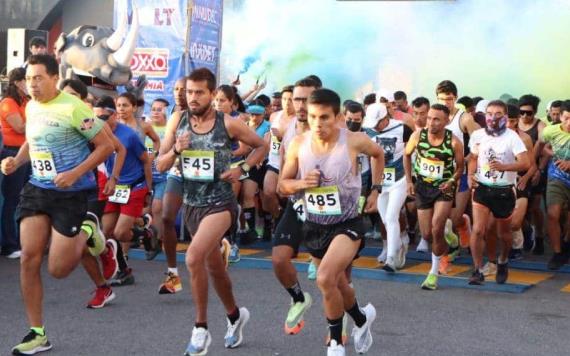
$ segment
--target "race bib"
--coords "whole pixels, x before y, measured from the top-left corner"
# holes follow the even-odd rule
[[[303,199],[298,199],[293,205],[293,209],[294,209],[297,215],[297,217],[300,221],[304,222],[306,221],[305,208],[304,204]]]
[[[490,169],[489,165],[485,164],[480,170],[480,174],[484,177],[483,182],[488,182],[489,184],[496,185],[509,185],[509,183],[506,178],[506,172],[502,171],[499,171]]]
[[[214,180],[214,151],[206,151],[186,150],[181,153],[182,167],[182,172],[185,179],[196,181],[208,181],[210,182]]]
[[[130,194],[131,191],[129,186],[127,185],[116,185],[114,194],[111,196],[109,196],[108,200],[113,203],[122,204],[127,204],[129,200]]]
[[[384,170],[383,177],[383,181],[382,185],[385,187],[388,187],[394,184],[396,180],[396,172],[395,168],[385,168]]]
[[[305,192],[305,199],[307,212],[317,215],[342,215],[339,194],[337,186],[328,186],[326,187],[320,187],[308,189]]]
[[[443,179],[444,162],[440,161],[431,160],[424,157],[420,157],[420,169],[419,174],[427,178],[434,180],[439,180]]]
[[[245,160],[242,160],[231,164],[231,168],[235,168],[237,167],[241,164],[245,162]],[[249,177],[249,173],[243,173],[240,177],[239,179],[240,181],[245,179]]]
[[[270,153],[274,155],[279,155],[279,151],[281,146],[281,142],[277,137],[272,134],[270,135],[271,139],[271,142]]]
[[[30,152],[31,163],[34,177],[39,180],[49,180],[53,181],[57,174],[53,157],[51,152],[37,152]]]

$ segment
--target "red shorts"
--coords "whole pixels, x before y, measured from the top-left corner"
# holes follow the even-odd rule
[[[107,201],[108,197],[109,196],[104,195],[103,192],[108,179],[104,173],[100,171],[97,171],[97,175],[98,195],[98,200],[101,201]]]
[[[141,216],[143,212],[145,201],[146,196],[148,192],[148,187],[143,188],[131,191],[127,204],[120,204],[107,201],[104,210],[104,214],[111,213],[119,212],[119,214],[137,218]]]

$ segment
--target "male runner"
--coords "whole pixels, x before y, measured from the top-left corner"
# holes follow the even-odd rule
[[[432,267],[426,279],[421,285],[422,289],[431,290],[437,289],[437,283],[440,260],[447,251],[448,247],[444,237],[444,228],[451,211],[457,184],[463,172],[463,147],[460,141],[452,134],[451,130],[445,128],[449,121],[449,110],[445,105],[435,104],[430,107],[427,118],[427,128],[414,132],[406,146],[404,162],[408,194],[416,197],[416,203],[422,238],[427,240],[432,239]],[[415,173],[416,179],[415,185],[412,179],[412,168]],[[415,152],[416,156],[413,163],[412,156]]]
[[[43,289],[40,271],[44,254],[49,242],[48,271],[53,277],[60,279],[67,277],[79,263],[88,239],[100,238],[92,229],[91,237],[80,228],[86,216],[88,191],[97,187],[92,170],[113,152],[113,143],[102,130],[103,124],[81,100],[57,89],[58,75],[58,62],[50,55],[32,55],[29,59],[26,74],[27,89],[32,98],[26,108],[26,141],[15,157],[8,157],[2,161],[1,167],[4,174],[10,174],[31,160],[33,171],[31,178],[22,191],[16,219],[20,224],[22,253],[21,257],[20,280],[23,300],[31,330],[20,343],[12,349],[13,354],[33,354],[51,349],[43,324]],[[89,142],[93,147],[93,151],[88,147]]]
[[[345,355],[342,337],[343,316],[345,309],[356,323],[353,332],[355,348],[358,353],[367,352],[372,344],[371,326],[376,316],[376,309],[370,304],[361,309],[356,301],[354,289],[350,287],[345,272],[364,244],[362,222],[358,212],[361,183],[356,162],[357,154],[362,153],[370,155],[373,175],[373,188],[381,191],[381,179],[383,164],[383,153],[380,147],[374,144],[366,135],[339,128],[340,98],[335,92],[327,89],[321,89],[313,92],[309,98],[308,115],[310,131],[296,137],[289,147],[280,182],[280,191],[285,194],[303,194],[303,202],[306,209],[306,221],[303,227],[305,235],[305,242],[315,262],[319,265],[317,283],[322,293],[325,312],[328,321],[331,338],[328,348],[328,355]],[[373,209],[379,193],[372,193],[366,204],[366,211]]]
[[[503,284],[508,280],[508,259],[512,241],[511,221],[516,202],[515,188],[517,172],[527,171],[530,167],[526,147],[515,131],[507,128],[507,105],[498,99],[489,103],[486,110],[486,128],[477,130],[472,136],[470,142],[471,154],[469,164],[469,186],[474,189],[472,201],[474,207],[473,212],[473,231],[471,237],[470,246],[475,270],[469,280],[470,285],[481,285],[484,281],[484,276],[481,270],[483,254],[484,236],[491,214],[496,218],[499,238],[503,240],[503,246],[497,265],[496,283]]]
[[[224,235],[235,228],[237,212],[237,203],[231,186],[232,182],[236,181],[253,166],[261,162],[267,153],[268,148],[264,141],[242,122],[213,109],[212,104],[215,95],[216,81],[214,74],[207,69],[201,68],[193,71],[187,78],[186,87],[186,96],[189,108],[188,114],[183,117],[179,126],[184,133],[177,137],[175,146],[163,156],[165,165],[172,166],[176,158],[180,157],[184,182],[184,200],[186,207],[184,220],[192,238],[192,242],[188,248],[186,256],[186,264],[191,276],[191,291],[196,310],[196,317],[191,339],[186,350],[187,355],[205,355],[211,342],[207,321],[208,275],[212,278],[217,293],[224,305],[227,315],[227,332],[225,336],[225,346],[230,349],[239,346],[243,340],[243,328],[249,319],[249,311],[244,307],[238,308],[235,301],[229,276],[222,259],[219,245]],[[241,141],[255,149],[241,166],[229,169],[232,155],[231,144],[233,140]]]

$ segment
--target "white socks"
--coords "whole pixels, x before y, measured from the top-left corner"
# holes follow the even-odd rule
[[[438,273],[441,256],[436,256],[433,252],[432,255],[432,264],[431,269],[429,273],[437,275]]]
[[[168,273],[171,273],[178,276],[178,271],[177,267],[173,268],[168,267]]]

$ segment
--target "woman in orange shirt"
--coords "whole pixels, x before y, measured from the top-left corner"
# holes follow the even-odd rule
[[[0,160],[11,156],[15,156],[20,148],[25,143],[25,107],[28,100],[25,79],[25,69],[21,68],[16,68],[9,72],[9,83],[0,102],[0,120],[1,128],[4,144],[0,154]],[[2,216],[1,233],[1,254],[9,257],[7,258],[20,258],[20,243],[19,230],[16,225],[14,217],[17,206],[19,202],[21,190],[28,180],[31,172],[31,167],[29,163],[21,167],[11,175],[3,177],[1,185],[1,191],[4,198],[4,202],[1,215]]]

